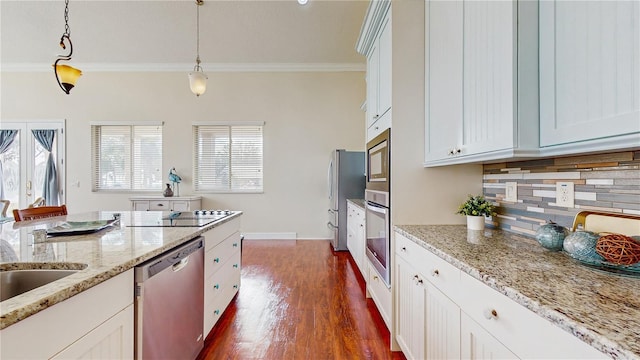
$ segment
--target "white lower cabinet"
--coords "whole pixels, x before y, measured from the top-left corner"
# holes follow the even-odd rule
[[[515,354],[510,351],[506,346],[501,343],[493,336],[467,315],[463,312],[460,317],[460,321],[461,341],[460,345],[461,349],[460,354],[462,359],[514,359],[518,358]]]
[[[51,358],[70,359],[133,359],[134,353],[133,269],[121,274],[62,302],[52,306],[0,331],[0,359],[47,359]]]
[[[417,270],[409,261],[407,253],[412,250],[407,248],[399,242],[397,247],[401,252],[396,253],[396,259],[397,313],[397,333],[396,338],[400,347],[408,359],[460,359],[460,307],[427,279],[435,275],[427,276]],[[411,255],[419,256],[420,254],[412,251]]]
[[[240,219],[236,219],[225,223],[205,233],[205,261],[204,306],[203,333],[206,337],[218,320],[239,289],[240,285],[241,257]]]
[[[395,236],[396,276],[396,287],[397,341],[408,359],[510,359],[519,358],[542,359],[605,359],[605,355],[593,347],[478,280],[454,267],[433,253],[396,232]]]
[[[365,213],[363,209],[348,201],[347,206],[347,247],[357,265],[359,271],[364,277],[365,271],[365,260],[366,256],[365,251]]]
[[[374,302],[383,320],[388,328],[391,329],[392,294],[390,288],[388,288],[377,271],[367,258],[366,262],[368,268],[366,282],[367,297],[370,297]]]

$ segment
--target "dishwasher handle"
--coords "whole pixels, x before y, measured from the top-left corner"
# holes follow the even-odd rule
[[[187,257],[180,260],[179,262],[172,265],[172,271],[174,272],[178,272],[187,266],[189,262],[189,256],[187,256]]]

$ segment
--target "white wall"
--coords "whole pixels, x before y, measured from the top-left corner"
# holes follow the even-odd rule
[[[436,168],[424,168],[425,79],[424,26],[424,0],[401,0],[392,2],[392,46],[393,50],[392,65],[393,69],[392,116],[392,224],[463,224],[466,218],[455,213],[468,194],[482,194],[482,165],[461,165]]]
[[[251,233],[272,233],[295,232],[299,238],[330,238],[327,226],[327,167],[331,149],[364,150],[364,114],[360,108],[365,95],[364,72],[341,72],[209,73],[208,91],[198,99],[188,89],[187,68],[184,73],[158,72],[130,73],[109,72],[84,74],[70,95],[65,95],[57,86],[53,73],[2,73],[0,119],[4,121],[20,119],[67,119],[67,204],[72,213],[98,209],[115,210],[129,209],[128,193],[97,193],[91,191],[90,134],[90,121],[115,120],[141,121],[146,120],[164,121],[163,174],[174,165],[184,180],[180,187],[181,195],[192,194],[192,121],[264,121],[264,194],[203,194],[203,208],[219,208],[244,210],[243,231]],[[80,187],[70,186],[78,180]]]

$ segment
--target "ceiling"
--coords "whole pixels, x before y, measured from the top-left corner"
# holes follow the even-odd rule
[[[206,0],[200,8],[200,56],[204,67],[249,65],[302,67],[313,65],[364,68],[365,58],[356,52],[355,46],[368,4],[366,0],[311,0],[304,6],[299,6],[296,0],[236,0],[230,1]],[[74,47],[73,62],[76,67],[82,65],[97,68],[141,69],[152,70],[183,70],[185,66],[192,68],[196,58],[196,0],[141,1],[121,0],[104,1],[92,0],[71,0],[69,6],[69,23]],[[64,1],[0,0],[0,66],[7,71],[25,68],[49,70],[57,55],[66,53],[57,45],[64,30]]]

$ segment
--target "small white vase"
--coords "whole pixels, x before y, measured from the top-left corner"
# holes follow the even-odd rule
[[[483,216],[475,216],[467,215],[467,228],[470,230],[484,230],[485,226],[485,217]]]

